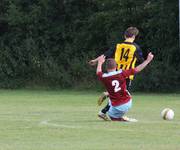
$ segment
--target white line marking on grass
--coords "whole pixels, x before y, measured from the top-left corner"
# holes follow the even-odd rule
[[[117,122],[115,128],[109,128],[109,126],[107,122],[107,127],[100,126],[97,124],[99,126],[97,126],[93,124],[92,126],[90,125],[85,125],[79,126],[81,125],[74,125],[76,126],[72,125],[62,124],[54,123],[50,120],[44,120],[40,122],[39,125],[47,126],[51,127],[62,128],[77,129],[93,130],[99,130],[103,131],[101,130],[110,131],[118,131],[119,129],[117,125]],[[178,121],[153,121],[144,120],[140,121],[136,124],[161,124],[167,122],[168,125],[169,123],[173,125],[174,124],[180,124],[180,122]],[[134,131],[131,129],[121,129],[121,130],[130,132]],[[133,124],[130,122],[124,122],[128,124]],[[121,122],[119,122],[119,126],[121,127]],[[111,123],[113,123],[112,121]]]
[[[100,130],[103,131],[101,130],[105,131],[103,130],[108,131],[119,131],[119,128],[113,128],[115,129],[111,128],[98,127],[92,126],[75,126],[62,124],[52,123],[51,124],[50,120],[46,120],[42,121],[38,124],[41,125],[52,127],[61,128],[77,129],[94,130],[98,130],[98,131]],[[134,130],[130,129],[123,129],[123,131],[127,131],[131,132]]]
[[[47,120],[43,120],[45,121],[41,121],[40,124],[40,125],[44,125],[54,127],[68,128],[76,129],[75,128],[77,129],[78,128],[83,128],[81,126],[77,126],[67,125],[61,124],[51,123]]]

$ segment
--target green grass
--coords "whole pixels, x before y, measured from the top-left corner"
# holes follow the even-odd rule
[[[101,121],[97,117],[97,113],[101,107],[96,107],[96,99],[100,93],[92,92],[59,91],[48,91],[12,90],[0,90],[0,150],[120,150],[180,150],[180,95],[172,94],[133,94],[133,107],[128,114],[128,116],[133,117],[140,121],[136,123],[108,122]],[[161,119],[160,112],[165,107],[171,107],[175,112],[175,119],[172,121],[166,121]]]

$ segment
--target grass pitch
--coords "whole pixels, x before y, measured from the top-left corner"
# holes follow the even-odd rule
[[[0,90],[0,150],[120,150],[180,150],[180,95],[172,94],[159,95],[149,94],[133,94],[133,107],[128,114],[129,117],[134,117],[140,121],[136,123],[108,122],[105,122],[97,118],[97,113],[100,109],[96,104],[97,97],[101,93],[91,92],[59,91],[39,91],[17,90],[9,91],[11,90]],[[160,114],[161,110],[167,107],[172,108],[175,112],[175,119],[172,121],[166,121],[160,118]]]

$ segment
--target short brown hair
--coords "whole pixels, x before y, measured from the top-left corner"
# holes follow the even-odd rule
[[[129,29],[128,27],[124,33],[124,36],[127,38],[131,38],[132,36],[136,36],[135,37],[139,34],[139,30],[135,27],[129,27]]]
[[[106,69],[113,69],[117,67],[116,61],[112,58],[110,58],[106,60]]]

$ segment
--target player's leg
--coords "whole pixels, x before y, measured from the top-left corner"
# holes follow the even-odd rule
[[[131,92],[132,84],[132,80],[128,78],[126,80],[126,86],[128,91]]]
[[[109,121],[109,120],[108,116],[100,111],[98,114],[98,116],[99,118],[104,120],[105,121]]]
[[[103,102],[109,95],[109,93],[107,92],[103,92],[98,99],[98,106],[100,106]]]
[[[114,121],[126,121],[123,119],[123,115],[124,117],[125,113],[129,112],[128,111],[127,107],[126,109],[127,105],[128,104],[122,104],[124,105],[116,106],[111,106],[108,112],[108,114],[111,120]]]
[[[106,121],[109,120],[106,114],[108,111],[110,107],[109,102],[108,102],[106,106],[98,113],[98,117]],[[98,105],[100,106],[105,99],[109,96],[109,93],[107,92],[103,92],[103,93],[99,99],[98,100]]]
[[[118,106],[111,106],[108,112],[108,114],[112,121],[124,121],[133,122],[137,122],[137,120],[132,118],[127,118],[129,117],[124,116],[132,106],[132,101],[131,99],[128,103]]]
[[[110,120],[109,119],[106,114],[109,110],[110,106],[110,103],[108,103],[103,109],[99,111],[98,116],[100,118],[106,121]]]
[[[108,102],[106,106],[100,111],[105,114],[108,112],[108,111],[110,107],[109,102]]]
[[[110,107],[109,102],[100,112],[99,110],[98,117],[106,121],[109,120],[106,114],[108,111]]]

